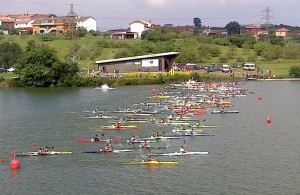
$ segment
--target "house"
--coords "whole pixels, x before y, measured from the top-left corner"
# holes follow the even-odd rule
[[[138,21],[134,21],[130,23],[130,32],[136,32],[138,34],[138,38],[140,38],[143,32],[148,30],[153,29],[153,25],[152,25],[151,21],[141,20],[136,20]]]
[[[259,33],[260,32],[263,30],[260,24],[254,24],[252,25],[248,25],[244,27],[244,30],[245,34],[246,34],[253,37],[257,37],[257,36]]]
[[[282,37],[286,37],[288,34],[289,31],[291,31],[285,28],[280,28],[276,30],[275,33],[276,37],[280,37],[278,36]]]
[[[205,35],[216,35],[227,36],[228,34],[226,29],[215,29],[207,28],[205,29],[204,29],[202,33]]]
[[[194,26],[188,25],[184,25],[186,26],[176,26],[175,28],[181,31],[190,32],[192,32],[192,34],[195,30]]]
[[[110,33],[110,37],[113,39],[136,39],[138,37],[138,33],[136,32],[122,31],[118,31],[120,32],[114,32]]]
[[[4,28],[14,28],[15,22],[12,18],[8,17],[0,17],[0,26]]]
[[[268,35],[270,33],[266,30],[259,30],[261,31],[257,31],[257,36],[262,35]]]
[[[88,31],[95,31],[97,30],[97,26],[96,21],[95,19],[89,16],[78,16],[80,17],[76,18],[77,24],[77,28],[79,27],[80,29],[80,27],[84,28]]]
[[[69,22],[67,17],[65,16],[58,16],[60,17],[44,18],[37,19],[32,23],[33,27],[33,34],[46,34],[50,33],[61,34],[66,32],[71,29],[72,24]],[[74,28],[76,25],[77,24],[74,24]]]

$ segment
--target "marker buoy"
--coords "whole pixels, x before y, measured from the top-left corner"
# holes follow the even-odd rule
[[[34,143],[32,143],[32,147],[35,147],[37,145]]]
[[[0,160],[3,164],[5,161],[5,159],[2,159]]]
[[[261,94],[260,96],[259,94],[258,99],[261,100],[262,98]]]
[[[267,124],[271,124],[272,122],[272,121],[268,115],[267,122]]]
[[[20,162],[17,160],[11,160],[10,164],[10,168],[12,169],[16,169],[20,168]]]
[[[154,87],[151,92],[153,93],[151,94],[156,94],[156,89]]]

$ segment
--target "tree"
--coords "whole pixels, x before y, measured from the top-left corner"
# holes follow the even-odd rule
[[[4,42],[0,44],[0,64],[3,68],[7,68],[14,67],[17,62],[17,60],[22,54],[22,50],[20,46],[16,43],[14,43]]]
[[[194,18],[193,20],[195,28],[199,30],[199,28],[200,30],[202,26],[202,22],[201,19],[197,17],[198,18]]]
[[[233,22],[229,22],[225,27],[227,30],[227,32],[229,36],[236,35],[240,34],[240,28],[241,28],[238,22],[234,21]]]

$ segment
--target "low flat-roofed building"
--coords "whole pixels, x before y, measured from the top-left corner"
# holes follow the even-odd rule
[[[117,72],[120,73],[137,72],[141,71],[142,72],[169,72],[174,61],[179,54],[179,52],[166,52],[168,53],[163,53],[147,55],[122,58],[106,60],[96,61],[97,66],[98,64],[98,69],[100,73],[113,73]]]

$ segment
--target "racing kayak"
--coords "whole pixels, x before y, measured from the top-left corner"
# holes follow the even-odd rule
[[[218,126],[216,125],[192,125],[188,127],[195,128],[218,128]]]
[[[178,135],[180,136],[214,136],[214,134],[200,133],[196,133],[186,132],[188,133],[180,134]]]
[[[214,110],[210,112],[213,114],[232,114],[239,113],[239,111],[237,110],[232,110],[224,111],[218,110]]]
[[[135,125],[131,125],[123,126],[118,127],[114,125],[109,125],[111,126],[100,126],[100,129],[103,130],[139,130],[139,127]]]
[[[160,140],[175,139],[180,139],[180,137],[178,136],[166,137],[168,136],[150,136],[152,137],[145,138],[141,138],[139,139],[146,140]]]
[[[97,115],[98,116],[85,116],[86,119],[114,119],[115,118],[116,119],[118,117],[112,116],[103,116],[105,115],[101,116]]]
[[[182,153],[182,152],[166,153],[162,153],[152,154],[155,156],[179,156],[194,155],[206,155],[209,153],[206,151],[204,152],[186,152]]]
[[[114,143],[121,141],[120,140],[119,138],[104,139],[100,139],[99,141],[94,141],[94,139],[92,138],[88,139],[80,139],[75,141],[78,142],[99,142]]]
[[[23,153],[19,155],[16,155],[16,157],[29,156],[38,156],[53,155],[61,155],[72,154],[72,152],[68,151],[70,152],[60,152],[54,151],[51,151],[42,153],[36,152],[29,152]]]
[[[157,142],[154,140],[137,140],[135,141],[127,140],[127,143],[131,144],[144,143],[146,142],[144,141],[147,141],[147,143],[153,143]]]
[[[121,164],[126,165],[177,165],[180,163],[176,161],[152,161],[146,162],[142,161],[140,162],[124,162]]]
[[[95,151],[91,151],[81,152],[84,153],[95,154],[110,153],[110,152],[115,153],[120,153],[133,152],[133,150],[123,149],[125,150],[118,150],[106,151],[102,149]]]

